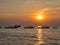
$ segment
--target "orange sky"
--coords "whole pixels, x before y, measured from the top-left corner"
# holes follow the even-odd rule
[[[2,25],[15,24],[28,25],[60,25],[60,0],[0,0],[0,23],[1,25],[4,24]],[[44,20],[38,20],[34,17],[38,15],[35,13],[39,13],[44,15]]]

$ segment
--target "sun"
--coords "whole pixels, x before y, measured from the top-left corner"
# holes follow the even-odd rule
[[[40,15],[36,17],[39,19],[42,19],[44,17]]]
[[[43,15],[39,15],[38,14],[37,19],[42,20],[43,19]]]

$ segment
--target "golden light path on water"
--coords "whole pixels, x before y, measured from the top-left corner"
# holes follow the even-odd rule
[[[37,34],[39,42],[38,40],[37,45],[44,44],[45,42],[43,38],[43,30],[42,29],[38,29],[38,34]]]

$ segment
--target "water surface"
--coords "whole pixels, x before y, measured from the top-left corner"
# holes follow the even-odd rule
[[[20,29],[0,29],[0,45],[60,45],[60,29],[22,29],[18,28]]]

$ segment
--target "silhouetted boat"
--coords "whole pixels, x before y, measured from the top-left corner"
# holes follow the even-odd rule
[[[35,27],[31,26],[28,26],[24,27],[24,29],[33,29]]]
[[[47,26],[38,26],[38,29],[49,29],[51,27]]]
[[[59,27],[54,26],[53,29],[57,29]]]
[[[1,25],[0,28],[2,28]]]
[[[3,28],[9,29],[13,29],[21,27],[20,25],[17,25],[13,26],[7,26]]]

